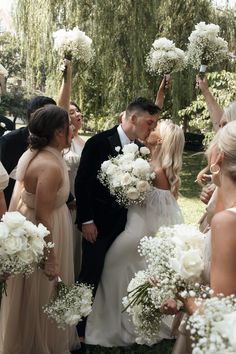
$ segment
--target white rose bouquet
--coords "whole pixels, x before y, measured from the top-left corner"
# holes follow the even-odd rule
[[[150,188],[151,182],[155,178],[155,174],[152,169],[147,159],[150,153],[149,149],[145,147],[138,148],[138,144],[132,143],[124,146],[122,150],[122,154],[118,154],[116,157],[112,157],[102,163],[101,168],[98,173],[98,178],[103,185],[107,186],[111,194],[115,196],[118,203],[123,206],[128,207],[135,204],[142,204],[144,201]],[[118,152],[122,148],[118,147],[116,149]]]
[[[67,286],[59,279],[57,285],[57,289],[56,294],[54,298],[50,300],[49,304],[43,307],[44,313],[50,318],[56,321],[58,328],[64,329],[68,326],[72,326],[77,324],[82,318],[88,316],[92,309],[92,289],[89,285],[75,283],[71,286]]]
[[[61,29],[53,33],[54,43],[54,50],[58,52],[61,57],[67,59],[71,60],[73,58],[87,64],[91,61],[95,53],[92,44],[92,39],[89,37],[77,27],[74,27],[73,30],[69,30]]]
[[[218,36],[220,29],[218,25],[212,24],[206,24],[205,22],[201,22],[196,25],[194,30],[189,37],[189,42],[187,55],[189,64],[199,71],[204,73],[206,70],[206,66],[210,67],[213,65],[221,62],[227,58],[228,50],[228,43],[222,38]]]
[[[164,317],[159,311],[164,302],[169,299],[177,299],[177,294],[183,297],[192,296],[201,296],[205,297],[211,293],[211,288],[200,286],[201,278],[201,274],[204,267],[203,257],[204,245],[204,236],[195,226],[182,224],[171,227],[161,227],[155,237],[145,237],[140,241],[139,252],[146,259],[148,266],[147,270],[137,273],[128,286],[128,296],[122,300],[126,309],[131,316],[137,332],[137,341],[140,343],[153,344],[158,340],[159,327]],[[155,326],[153,326],[153,318],[155,318]]]
[[[11,275],[20,274],[30,274],[35,270],[35,265],[40,263],[44,259],[45,249],[49,249],[53,247],[53,243],[48,243],[43,239],[50,233],[41,223],[37,226],[27,220],[21,213],[14,211],[16,212],[7,212],[4,214],[0,223],[0,276],[7,274]]]
[[[212,297],[211,299],[207,299],[199,305],[198,310],[193,315],[188,318],[186,328],[190,332],[190,336],[192,343],[192,354],[231,354],[236,353],[236,299],[234,295],[224,297],[223,296],[217,297]]]
[[[183,51],[175,46],[174,42],[165,38],[160,38],[155,40],[149,53],[146,59],[147,68],[149,72],[158,74],[162,76],[166,74],[171,74],[169,73],[180,71],[184,69],[186,65],[186,59],[184,51]]]

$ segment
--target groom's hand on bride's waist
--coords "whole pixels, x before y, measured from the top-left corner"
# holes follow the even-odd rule
[[[92,223],[83,223],[82,226],[82,234],[85,239],[90,242],[93,243],[96,241],[97,237],[97,228],[94,222],[90,222]]]

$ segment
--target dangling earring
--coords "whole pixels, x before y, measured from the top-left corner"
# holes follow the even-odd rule
[[[211,164],[210,168],[210,172],[214,175],[218,175],[221,169],[219,165],[215,163],[213,164]]]

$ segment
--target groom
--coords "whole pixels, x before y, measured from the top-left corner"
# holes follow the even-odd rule
[[[93,285],[96,292],[103,267],[105,256],[108,249],[117,236],[124,230],[127,217],[127,209],[119,205],[106,187],[103,186],[97,178],[97,175],[102,163],[110,157],[117,155],[116,146],[122,147],[137,139],[144,141],[156,125],[160,110],[161,109],[150,100],[140,97],[129,104],[126,110],[124,119],[120,125],[96,135],[87,141],[83,150],[75,182],[75,195],[77,203],[77,223],[83,234],[82,266],[78,281]],[[82,323],[79,326],[79,335],[84,338],[84,327]]]

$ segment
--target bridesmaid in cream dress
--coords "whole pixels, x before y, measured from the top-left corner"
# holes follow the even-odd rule
[[[7,209],[5,200],[4,193],[3,194],[4,189],[8,186],[9,178],[9,177],[6,171],[1,162],[0,163],[0,219],[4,213],[5,213]]]
[[[57,328],[55,323],[51,322],[43,313],[42,306],[46,304],[55,292],[55,287],[58,276],[67,284],[73,284],[74,278],[72,232],[72,223],[66,203],[69,192],[69,181],[67,168],[62,155],[62,150],[70,145],[73,137],[73,128],[70,124],[67,112],[55,105],[48,105],[35,112],[29,124],[30,136],[30,149],[23,154],[18,164],[17,171],[17,182],[10,207],[13,210],[18,210],[30,220],[36,224],[40,222],[46,226],[50,231],[47,241],[52,241],[55,245],[54,250],[48,255],[44,269],[36,269],[32,275],[28,277],[21,276],[11,277],[7,282],[7,296],[3,296],[2,307],[0,318],[0,354],[69,354],[71,350],[80,347],[75,326],[64,331]]]

